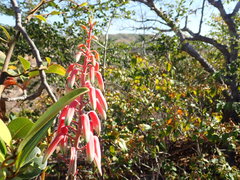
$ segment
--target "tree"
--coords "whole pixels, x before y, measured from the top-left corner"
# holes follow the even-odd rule
[[[240,97],[238,72],[239,64],[239,22],[238,20],[239,16],[240,2],[236,0],[237,1],[229,1],[236,4],[230,13],[227,13],[226,6],[227,1],[225,3],[221,0],[202,0],[202,6],[195,9],[188,10],[188,5],[190,6],[194,1],[186,1],[182,0],[177,2],[176,13],[172,8],[174,3],[170,3],[164,2],[160,3],[154,0],[133,0],[134,2],[138,2],[143,4],[150,8],[162,21],[160,22],[171,29],[167,30],[173,32],[177,36],[182,50],[186,52],[200,63],[204,70],[213,75],[216,75],[216,81],[227,86],[227,89],[223,93],[226,100],[225,106],[223,110],[224,116],[224,121],[232,120],[235,122],[239,122],[239,114],[238,116]],[[218,10],[219,14],[219,18],[223,21],[224,30],[227,32],[222,35],[226,41],[220,41],[218,37],[202,35],[202,28],[204,17],[205,9],[207,5]],[[223,67],[216,69],[209,59],[203,54],[207,52],[201,52],[195,42],[202,42],[207,44],[215,48],[220,54],[223,57],[224,63]],[[199,29],[197,33],[194,33],[188,26],[188,19],[192,12],[196,12],[197,11],[201,11],[201,17],[199,21]],[[182,29],[180,26],[179,19],[185,18],[185,25]],[[146,19],[146,22],[149,22],[153,20]],[[160,29],[159,32],[164,31]],[[221,60],[218,62],[221,63]]]

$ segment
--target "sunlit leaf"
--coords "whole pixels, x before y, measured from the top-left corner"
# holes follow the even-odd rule
[[[18,58],[20,61],[25,71],[27,71],[30,67],[31,66],[30,62],[21,56],[18,56]]]
[[[1,129],[0,137],[6,144],[10,146],[10,143],[12,139],[11,134],[8,128],[4,122],[0,119],[0,131]]]
[[[46,18],[41,15],[35,15],[35,17],[42,21],[46,22],[47,21]]]
[[[24,138],[29,131],[32,127],[35,124],[32,121],[27,118],[23,117],[18,117],[20,118],[17,118],[11,121],[8,125],[8,127],[11,133],[13,139],[20,138]]]
[[[45,58],[49,66],[51,63],[51,58],[47,57]]]
[[[3,31],[9,42],[11,39],[11,37],[7,30],[2,26],[0,24],[0,27]]]
[[[58,64],[52,64],[52,66],[51,64],[45,72],[48,73],[53,73],[58,74],[62,76],[65,76],[66,71],[64,67]]]

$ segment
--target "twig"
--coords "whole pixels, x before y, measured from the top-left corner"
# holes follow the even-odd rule
[[[25,29],[22,25],[21,17],[21,13],[20,9],[16,0],[11,0],[11,1],[16,18],[16,26],[15,28],[21,32],[23,36],[26,40],[30,46],[33,54],[36,60],[37,64],[37,66],[41,69],[42,65],[42,60],[39,51],[36,46],[35,44],[29,36]],[[54,102],[58,101],[57,100],[50,87],[47,81],[45,72],[43,71],[45,70],[38,70],[40,75],[41,81],[44,87],[47,91],[49,95]]]
[[[202,25],[203,21],[204,12],[205,2],[207,0],[203,0],[202,6],[201,17],[200,21],[198,34],[202,33],[201,32]]]

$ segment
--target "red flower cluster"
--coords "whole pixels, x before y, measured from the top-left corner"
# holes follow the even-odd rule
[[[49,158],[59,144],[63,148],[71,147],[71,153],[68,173],[71,175],[76,174],[77,170],[77,152],[85,150],[87,159],[94,162],[98,169],[100,174],[102,174],[101,165],[101,153],[99,139],[97,135],[99,135],[101,131],[101,123],[98,114],[101,119],[106,119],[107,103],[102,93],[104,90],[104,85],[102,76],[99,70],[99,55],[97,51],[91,49],[91,40],[96,37],[92,35],[92,31],[95,24],[90,22],[89,27],[83,26],[81,27],[87,32],[88,36],[85,44],[80,44],[78,47],[78,51],[76,55],[76,62],[70,65],[67,71],[67,90],[70,91],[74,88],[87,87],[89,90],[88,97],[81,95],[64,108],[59,115],[59,119],[58,126],[55,137],[48,148],[44,157],[44,161]],[[79,147],[82,141],[83,138],[85,142],[82,147]]]

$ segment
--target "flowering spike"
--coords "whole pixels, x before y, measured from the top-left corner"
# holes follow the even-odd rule
[[[100,72],[96,71],[95,73],[98,83],[99,87],[103,92],[104,90],[104,85],[102,76]]]
[[[57,135],[51,143],[47,150],[46,150],[45,154],[43,158],[43,163],[50,157],[55,150],[60,141],[63,140],[63,139],[65,135],[61,134],[60,134],[58,135]]]
[[[100,115],[102,119],[106,120],[106,113],[103,109],[103,108],[100,103],[98,99],[97,100],[97,109],[99,113],[99,115]]]
[[[90,68],[90,74],[89,72],[91,83],[94,83],[95,77],[95,67],[93,66],[91,67]]]
[[[64,122],[66,126],[67,125],[71,125],[70,124],[72,121],[74,114],[75,111],[78,104],[79,104],[77,100],[73,100],[75,101],[71,102],[71,104],[69,105],[67,114]]]
[[[95,152],[94,143],[93,134],[91,131],[90,135],[90,139],[88,143],[86,145],[86,151],[87,159],[90,163],[91,162],[94,160]]]
[[[91,105],[94,110],[96,109],[96,92],[94,87],[89,87],[89,91],[90,89],[89,93],[89,97]]]
[[[93,137],[94,141],[94,148],[95,150],[94,163],[97,167],[100,174],[101,175],[102,175],[101,162],[101,152],[99,140],[97,136],[95,136]]]
[[[97,98],[104,109],[106,112],[108,110],[108,106],[106,100],[103,95],[101,91],[99,90],[101,89],[96,89],[96,98]]]
[[[82,127],[84,140],[87,142],[89,142],[91,132],[90,129],[90,124],[89,117],[85,114],[83,114],[80,116]]]
[[[100,120],[97,115],[95,111],[92,111],[88,112],[88,114],[90,118],[92,123],[92,128],[98,133],[96,134],[100,134],[101,130],[101,125]]]

